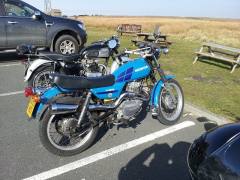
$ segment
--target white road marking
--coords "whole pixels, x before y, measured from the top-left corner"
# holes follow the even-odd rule
[[[11,53],[16,52],[16,49],[11,49],[9,50],[5,50],[0,52],[0,54]]]
[[[0,65],[0,69],[2,67],[8,67],[15,66],[19,66],[23,64],[20,63],[12,63],[14,64],[10,64]]]
[[[73,162],[54,169],[49,170],[25,179],[23,180],[44,180],[52,178],[66,173],[77,169],[87,165],[98,161],[114,155],[127,150],[143,144],[157,139],[159,138],[175,132],[181,130],[185,128],[190,127],[195,125],[195,123],[191,121],[186,121],[184,122],[173,126],[153,133],[145,136],[120,145],[104,151],[93,155]]]
[[[23,94],[25,92],[23,91],[18,91],[14,92],[4,93],[0,94],[0,97],[2,97],[14,95]]]

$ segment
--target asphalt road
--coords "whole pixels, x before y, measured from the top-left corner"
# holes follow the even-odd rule
[[[72,157],[59,157],[50,153],[44,149],[40,142],[38,135],[38,121],[28,121],[25,115],[25,111],[27,100],[21,92],[25,85],[23,81],[24,67],[20,62],[13,59],[20,59],[14,55],[8,56],[4,55],[5,59],[12,59],[6,62],[0,61],[0,179],[6,180],[21,179],[27,178],[32,179],[43,179],[50,178],[62,180],[68,179],[79,180],[143,180],[156,180],[160,179],[165,180],[176,180],[174,179],[188,180],[189,177],[186,158],[189,147],[195,138],[205,131],[216,126],[216,123],[203,117],[197,117],[187,114],[183,117],[177,126],[169,127],[160,124],[156,119],[152,119],[151,114],[142,113],[140,117],[132,123],[131,128],[115,128],[108,130],[102,126],[98,139],[91,148],[80,154]],[[0,53],[0,59],[4,59],[2,56]],[[185,127],[183,125],[190,125]]]

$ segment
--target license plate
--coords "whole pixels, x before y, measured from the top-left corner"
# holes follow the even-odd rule
[[[37,103],[32,99],[34,98],[31,98],[28,104],[27,108],[26,113],[29,118],[32,118],[32,115],[34,111],[35,107]]]

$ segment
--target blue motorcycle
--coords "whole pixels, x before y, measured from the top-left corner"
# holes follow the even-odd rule
[[[161,53],[167,52],[167,49],[162,50],[157,45],[151,44],[144,48],[132,51],[125,51],[124,53],[117,55],[111,70],[112,74],[100,77],[94,78],[71,76],[56,74],[52,74],[53,87],[43,92],[38,89],[26,88],[25,93],[26,97],[31,97],[26,111],[29,118],[40,118],[39,132],[41,141],[45,148],[51,152],[60,156],[69,156],[77,154],[87,149],[94,142],[99,130],[99,124],[103,122],[113,125],[119,125],[128,123],[137,117],[141,111],[148,109],[152,112],[153,117],[157,118],[162,124],[169,125],[175,124],[180,118],[182,114],[184,106],[184,98],[182,88],[172,75],[165,75],[158,62]],[[132,59],[127,58],[129,54],[138,54],[140,58]],[[143,105],[147,103],[149,108],[143,109]],[[159,75],[161,80],[156,80]]]

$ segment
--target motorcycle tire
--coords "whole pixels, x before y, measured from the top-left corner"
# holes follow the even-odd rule
[[[175,116],[171,117],[166,117],[162,110],[162,97],[161,97],[163,93],[164,89],[164,88],[161,89],[159,101],[158,115],[157,118],[160,122],[161,123],[168,126],[176,124],[180,119],[182,115],[184,108],[184,98],[183,91],[180,85],[176,80],[172,79],[167,82],[168,83],[172,85],[176,88],[177,88],[178,95],[180,95],[180,99],[178,99],[179,106],[177,110],[177,114]]]
[[[36,70],[34,71],[30,78],[28,82],[28,86],[31,87],[37,88],[35,87],[37,87],[37,83],[41,83],[40,82],[36,82],[36,81],[41,78],[39,76],[43,75],[44,73],[49,74],[55,70],[52,69],[54,69],[51,64],[47,65],[41,66]],[[50,86],[50,84],[48,84],[46,84],[46,86]],[[50,80],[51,79],[46,80],[49,81],[49,83],[50,83]]]
[[[48,122],[54,119],[50,118],[52,117],[50,110],[48,108],[44,114],[42,120],[40,121],[39,128],[39,133],[40,139],[44,147],[50,152],[56,155],[61,156],[72,156],[78,154],[82,152],[91,146],[94,142],[97,136],[99,129],[99,125],[91,126],[92,130],[85,136],[87,136],[87,140],[83,140],[85,139],[81,140],[84,141],[82,145],[80,142],[80,146],[75,149],[70,149],[72,150],[67,149],[63,149],[65,150],[55,147],[57,146],[53,144],[49,138],[48,134],[48,125],[52,122]]]

